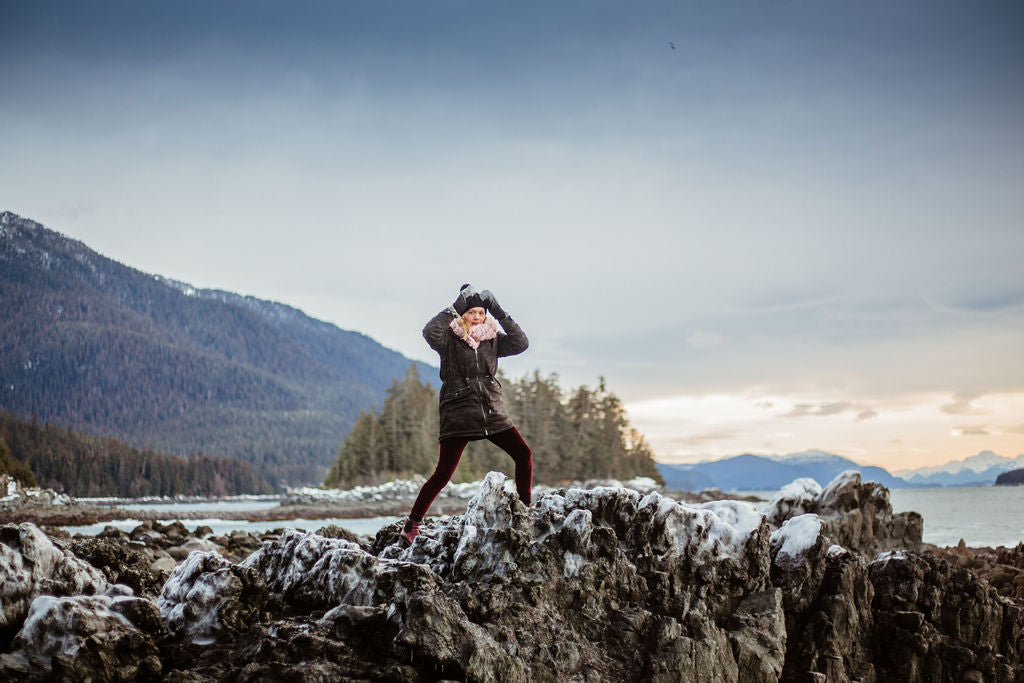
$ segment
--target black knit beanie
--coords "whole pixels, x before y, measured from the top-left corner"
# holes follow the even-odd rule
[[[468,287],[471,292],[468,296],[464,297],[467,303],[467,309],[477,307],[486,308],[483,301],[478,292],[473,289],[471,284],[467,283],[460,286],[460,294],[464,294]]]

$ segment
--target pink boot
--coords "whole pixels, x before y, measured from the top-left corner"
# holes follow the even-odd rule
[[[404,526],[403,530],[400,534],[400,538],[403,546],[406,547],[410,546],[419,534],[419,530],[420,522],[411,519],[407,519]]]

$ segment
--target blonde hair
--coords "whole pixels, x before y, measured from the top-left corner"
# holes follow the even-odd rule
[[[468,338],[470,334],[472,328],[472,324],[463,316],[459,316],[457,320],[460,326],[464,332],[464,337]]]

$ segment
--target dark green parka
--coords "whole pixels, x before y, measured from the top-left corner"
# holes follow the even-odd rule
[[[502,399],[501,386],[496,377],[498,357],[520,354],[528,348],[528,339],[520,327],[509,315],[498,321],[505,333],[498,332],[497,336],[480,342],[478,348],[474,349],[451,329],[451,322],[459,315],[450,307],[435,315],[425,326],[422,333],[427,343],[440,355],[440,376],[442,383],[439,395],[439,439],[454,437],[478,439],[512,428],[514,424],[508,415]]]

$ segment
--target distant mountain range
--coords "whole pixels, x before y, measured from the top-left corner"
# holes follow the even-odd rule
[[[709,488],[728,490],[766,490],[777,489],[800,477],[810,477],[823,486],[844,470],[855,469],[860,471],[865,481],[876,481],[891,489],[896,488],[979,485],[992,485],[999,474],[1020,467],[1024,462],[1024,455],[1013,458],[1003,458],[990,452],[984,452],[961,461],[950,462],[944,466],[901,471],[902,476],[896,476],[883,468],[862,465],[844,457],[818,450],[780,456],[769,456],[746,454],[719,460],[684,465],[658,464],[658,468],[669,489],[697,491]]]
[[[196,452],[239,457],[253,463],[260,475],[276,484],[318,484],[359,412],[381,402],[392,379],[402,376],[413,362],[367,337],[312,318],[287,305],[216,290],[203,289],[142,272],[108,259],[78,242],[10,212],[2,212],[0,224],[0,407],[16,414],[102,436],[114,436],[131,445],[184,455]],[[437,368],[416,362],[422,377],[436,380]]]
[[[978,484],[984,485],[993,483],[1000,474],[1024,467],[1024,454],[1013,458],[999,456],[990,451],[984,451],[978,454],[959,461],[950,461],[943,465],[895,472],[899,476],[907,480],[910,485],[941,486],[958,486]]]

